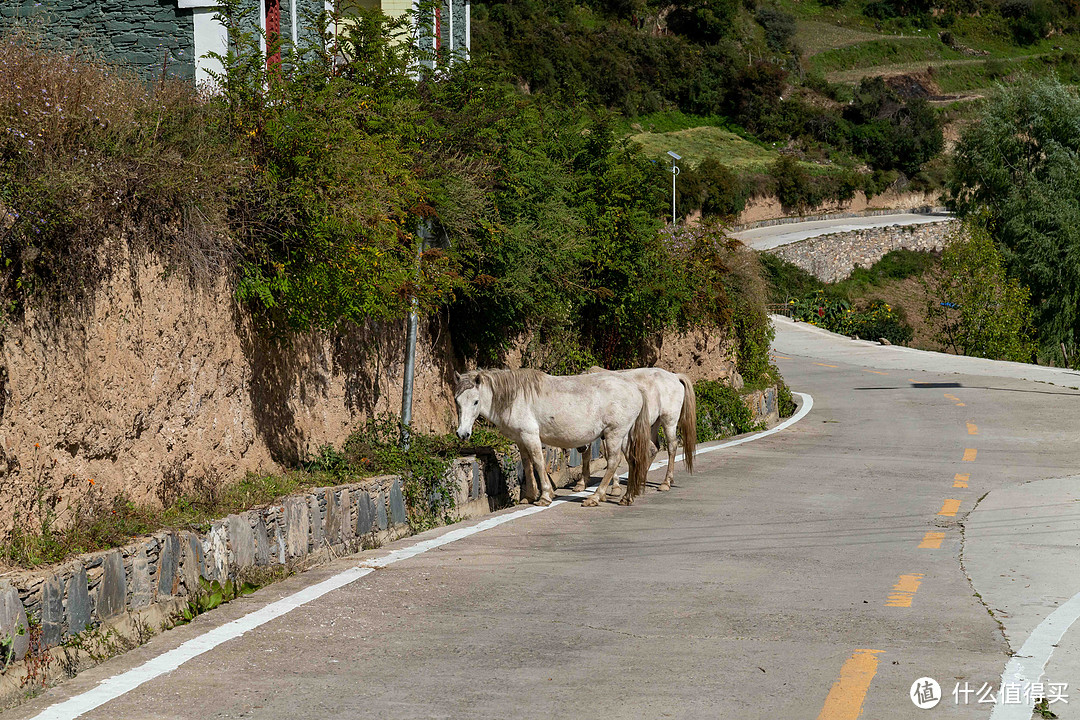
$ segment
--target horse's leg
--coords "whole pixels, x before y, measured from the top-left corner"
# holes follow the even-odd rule
[[[664,429],[668,447],[668,462],[663,482],[658,487],[658,491],[665,491],[669,490],[672,484],[675,463],[675,459],[678,447],[677,424],[679,418],[664,418]]]
[[[591,478],[590,463],[591,463],[592,445],[586,446],[585,451],[581,452],[582,461],[580,478],[578,482],[573,488],[573,492],[580,492],[585,490],[588,482]]]
[[[519,444],[518,447],[522,463],[524,476],[523,481],[521,499],[524,502],[534,502],[539,496],[535,479],[532,457],[524,445]]]
[[[608,488],[614,477],[617,469],[622,462],[624,453],[621,449],[615,449],[605,436],[604,443],[604,452],[608,463],[602,480],[596,491],[582,502],[583,507],[593,507],[606,500]]]
[[[555,497],[552,486],[548,479],[545,462],[543,456],[542,446],[538,438],[534,441],[526,441],[525,451],[529,454],[532,465],[536,470],[539,478],[540,488],[540,492],[539,497],[535,500],[535,504],[545,506],[551,504]]]

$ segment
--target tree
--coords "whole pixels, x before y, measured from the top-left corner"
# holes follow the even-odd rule
[[[851,105],[845,109],[844,117],[853,124],[852,141],[855,148],[869,159],[875,169],[889,170],[897,169],[909,176],[917,174],[921,165],[939,153],[943,146],[942,130],[934,112],[922,98],[912,98],[905,103],[896,92],[879,77],[863,79],[858,87]]]
[[[1074,350],[1080,337],[1080,97],[1053,77],[1036,79],[1028,77],[1008,87],[1000,87],[983,112],[980,121],[970,125],[959,142],[948,182],[951,203],[961,217],[982,216],[1000,251],[1007,272],[1030,290],[1039,342],[1044,353],[1058,357],[1061,343]]]
[[[940,266],[931,272],[927,281],[927,318],[935,333],[935,338],[945,348],[964,355],[1030,363],[1035,353],[1035,344],[1032,338],[1031,310],[1028,304],[1029,291],[1014,279],[1006,277],[1000,254],[988,232],[977,224],[968,222],[961,228],[944,250]]]
[[[794,16],[777,8],[769,6],[760,6],[755,13],[755,20],[764,28],[767,46],[777,53],[785,53],[793,51],[792,43],[796,30],[796,22]]]

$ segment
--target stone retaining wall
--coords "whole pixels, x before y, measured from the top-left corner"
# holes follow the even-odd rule
[[[8,659],[0,658],[0,708],[20,698],[27,667],[21,661],[36,642],[38,654],[88,630],[129,625],[133,619],[150,617],[167,623],[205,583],[244,580],[253,568],[297,570],[409,534],[409,526],[402,478],[385,475],[352,484],[317,489],[285,498],[281,503],[215,520],[207,531],[165,530],[115,549],[86,554],[65,563],[40,570],[12,573],[0,578],[0,642],[11,641]],[[456,510],[464,517],[485,514],[516,499],[518,481],[504,469],[513,467],[513,460],[491,455],[456,459],[449,472],[456,485]]]
[[[778,247],[767,251],[802,268],[825,282],[833,282],[847,278],[856,267],[870,267],[890,251],[902,248],[921,251],[940,250],[956,230],[959,221],[948,220],[943,222],[867,229],[825,235]]]
[[[771,426],[780,421],[779,411],[778,390],[776,386],[746,393],[742,396],[743,402],[750,408],[755,423],[760,423],[766,426]]]

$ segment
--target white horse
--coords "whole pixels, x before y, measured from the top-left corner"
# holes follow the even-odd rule
[[[670,489],[673,477],[678,441],[677,431],[681,435],[684,454],[684,463],[688,472],[692,473],[697,440],[696,429],[696,398],[692,382],[685,375],[677,374],[658,368],[641,368],[618,371],[612,371],[593,366],[588,373],[611,374],[628,379],[635,383],[647,398],[651,412],[649,418],[654,446],[658,453],[659,445],[658,429],[662,426],[667,440],[669,457],[665,477],[657,490],[665,491]],[[583,490],[590,476],[591,446],[582,450],[582,470],[581,479],[575,487],[575,491]],[[615,495],[620,488],[617,475],[610,492]]]
[[[606,456],[613,460],[596,492],[583,502],[583,506],[595,506],[606,499],[607,489],[624,455],[630,468],[626,492],[620,503],[628,506],[644,487],[649,464],[650,409],[645,397],[634,383],[612,374],[565,376],[550,376],[536,370],[479,370],[456,375],[454,393],[459,419],[457,434],[462,440],[469,437],[477,417],[482,416],[494,423],[500,432],[515,442],[520,450],[527,481],[532,481],[534,469],[540,480],[540,496],[528,498],[540,505],[549,505],[555,496],[547,474],[541,445],[571,449],[602,439]]]

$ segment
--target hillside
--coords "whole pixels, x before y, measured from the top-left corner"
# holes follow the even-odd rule
[[[991,88],[1020,74],[1055,74],[1067,83],[1080,82],[1080,40],[1076,7],[1042,0],[1005,0],[931,3],[894,0],[798,0],[664,3],[636,0],[545,5],[529,1],[478,5],[474,35],[478,55],[513,77],[527,92],[587,100],[622,115],[625,134],[649,156],[665,162],[668,149],[683,155],[683,167],[697,169],[709,158],[730,175],[722,180],[684,176],[691,188],[679,198],[684,213],[711,207],[738,214],[747,197],[765,194],[781,196],[789,212],[802,211],[825,200],[847,201],[860,191],[871,198],[887,189],[933,191],[941,189],[948,149]],[[776,164],[783,155],[796,161],[782,168]]]

